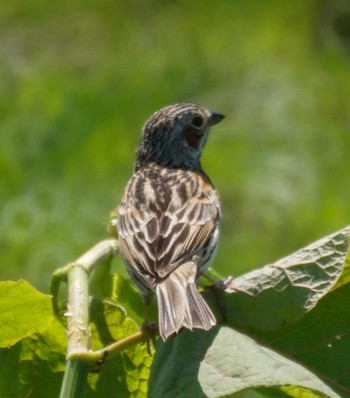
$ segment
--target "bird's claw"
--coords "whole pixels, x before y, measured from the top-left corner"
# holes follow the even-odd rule
[[[145,338],[145,342],[147,345],[147,351],[150,356],[152,356],[151,347],[150,342],[152,342],[154,348],[156,345],[156,339],[158,332],[158,323],[154,322],[155,323],[149,323],[146,321],[142,324],[141,328],[141,332],[144,334]]]

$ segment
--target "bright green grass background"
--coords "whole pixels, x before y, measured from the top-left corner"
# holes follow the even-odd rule
[[[0,7],[0,187],[1,218],[0,233],[0,279],[26,279],[42,290],[47,291],[51,273],[58,267],[76,258],[85,250],[108,235],[105,229],[110,211],[117,205],[124,186],[132,171],[135,151],[144,121],[157,109],[174,102],[191,101],[226,114],[226,119],[213,130],[203,156],[203,165],[221,194],[223,208],[222,239],[215,267],[222,275],[235,275],[275,260],[350,222],[350,5],[348,1],[316,0],[287,2],[278,0],[176,1],[140,1],[84,0],[76,1],[2,0]]]

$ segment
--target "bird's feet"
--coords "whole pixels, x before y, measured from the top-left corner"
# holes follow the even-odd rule
[[[150,356],[152,356],[151,346],[150,342],[151,343],[152,341],[153,347],[156,347],[156,338],[159,332],[158,323],[155,322],[151,323],[147,322],[149,321],[144,321],[141,327],[141,331],[144,335],[144,340],[147,345],[147,351]]]

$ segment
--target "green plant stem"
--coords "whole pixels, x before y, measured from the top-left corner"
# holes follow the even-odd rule
[[[68,321],[67,333],[68,337],[68,355],[72,352],[79,352],[89,349],[89,340],[90,336],[89,319],[88,287],[88,273],[86,269],[78,264],[73,266],[68,274],[68,279],[69,289],[68,293],[69,297],[68,308],[66,314]]]
[[[147,331],[141,330],[131,335],[119,340],[114,342],[111,344],[100,350],[85,352],[77,353],[73,353],[70,358],[74,359],[79,358],[91,363],[96,363],[101,360],[107,357],[110,358],[129,347],[139,343],[149,342],[150,338],[158,333],[158,323],[155,323],[148,325]]]
[[[109,240],[105,240],[100,242],[90,249],[79,258],[76,262],[67,265],[55,271],[52,277],[51,282],[50,291],[52,295],[52,299],[53,311],[56,316],[59,317],[59,289],[62,282],[67,282],[68,275],[72,267],[79,265],[85,268],[89,274],[99,265],[109,259],[116,256],[118,253],[118,242],[114,238]]]
[[[67,335],[68,337],[68,356],[66,369],[61,389],[60,398],[66,398],[81,397],[85,386],[88,369],[88,363],[77,358],[70,358],[70,353],[86,352],[89,348],[90,332],[88,310],[88,272],[82,265],[76,264],[71,267],[68,273],[69,296],[68,305],[68,309],[66,315],[68,319]]]
[[[90,352],[90,343],[89,310],[88,280],[89,274],[95,267],[107,260],[116,255],[118,251],[117,242],[113,240],[101,242],[88,251],[75,262],[63,268],[55,273],[51,286],[51,291],[56,295],[53,299],[53,304],[58,309],[58,301],[57,297],[60,284],[63,280],[68,280],[68,305],[66,315],[68,320],[67,325],[67,330],[68,344],[66,368],[61,389],[60,398],[81,398],[86,384],[88,372],[92,365],[93,359],[82,355]]]
[[[66,368],[62,384],[59,398],[75,398],[82,397],[84,392],[87,376],[89,371],[90,365],[86,362],[81,361],[81,359],[69,359],[66,364]]]

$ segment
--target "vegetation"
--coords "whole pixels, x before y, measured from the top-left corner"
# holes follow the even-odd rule
[[[349,223],[350,171],[349,144],[350,104],[350,7],[345,0],[316,0],[291,2],[246,0],[203,2],[139,0],[129,2],[101,0],[45,2],[41,0],[21,2],[5,0],[0,7],[0,159],[2,218],[0,229],[1,266],[0,275],[2,281],[24,279],[44,293],[48,293],[52,273],[63,265],[69,263],[98,241],[108,238],[106,230],[109,214],[117,205],[125,184],[131,173],[142,124],[152,112],[167,104],[183,101],[194,102],[225,114],[227,119],[212,133],[203,156],[203,165],[221,194],[224,214],[219,252],[213,268],[221,275],[237,277],[247,271],[275,261],[320,237],[340,229]],[[48,387],[58,390],[62,380],[65,340],[64,328],[56,320],[45,333],[42,327],[53,317],[46,299],[37,300],[41,322],[36,320],[20,338],[28,337],[19,345],[4,339],[5,346],[11,345],[11,359],[1,372],[0,381],[8,381],[20,358],[23,366],[20,377],[24,383],[32,377],[31,363],[35,351],[39,389],[31,394],[14,396],[45,396]],[[116,259],[111,266],[120,276],[108,279],[112,292],[121,292],[116,286],[121,283],[131,304],[124,303],[132,320],[141,321],[140,299],[123,278],[126,274],[121,261]],[[132,385],[133,378],[127,371],[132,355],[125,354],[123,364],[118,363]],[[106,363],[107,379],[111,381],[116,369]],[[21,282],[19,297],[31,290]],[[96,298],[104,294],[95,287],[92,293]]]

